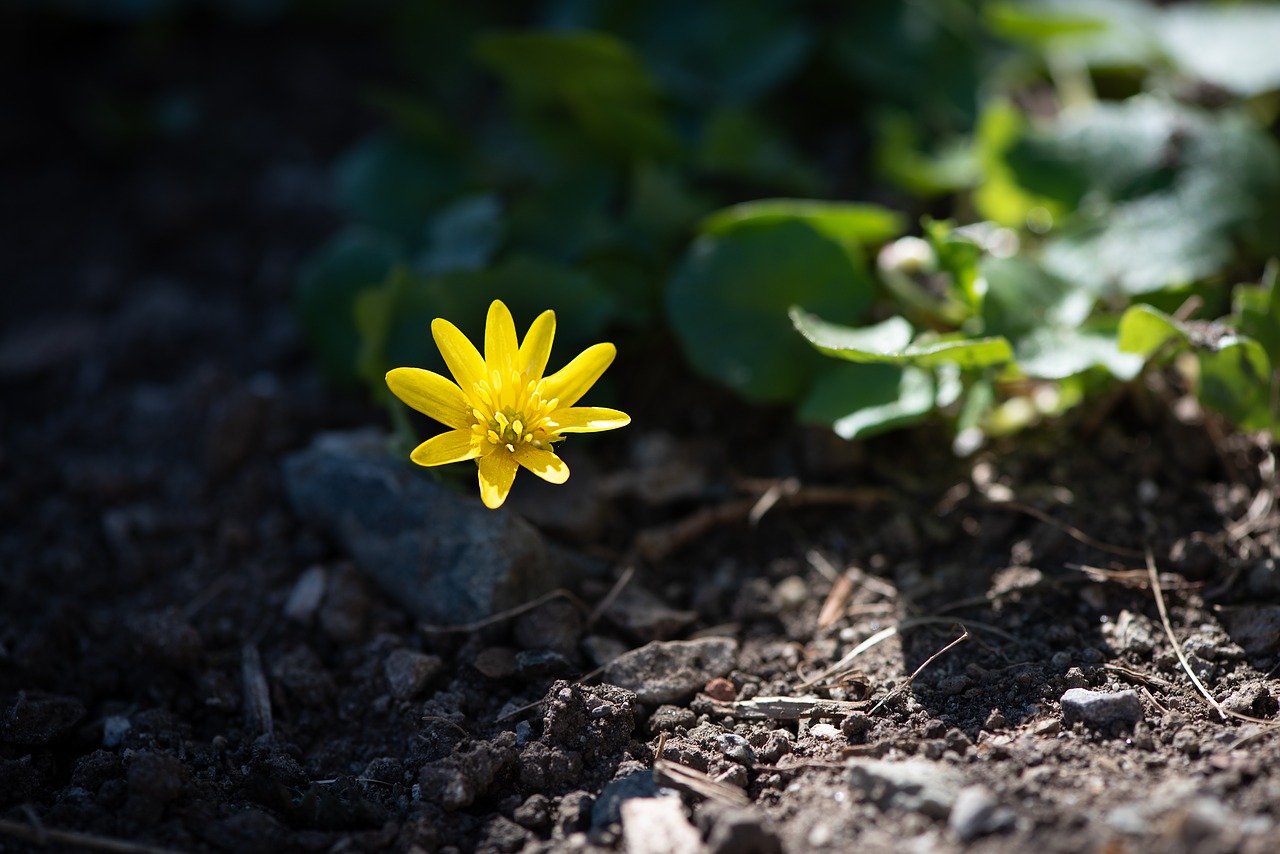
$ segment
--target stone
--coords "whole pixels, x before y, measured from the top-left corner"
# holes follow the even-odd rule
[[[712,637],[689,641],[654,641],[620,656],[605,666],[602,680],[635,692],[637,702],[653,705],[675,702],[689,698],[712,679],[727,675],[735,665],[738,649],[737,641],[729,638]]]
[[[1065,692],[1060,699],[1063,721],[1068,726],[1080,721],[1090,728],[1105,729],[1117,725],[1132,726],[1143,719],[1143,710],[1140,697],[1136,691],[1101,692],[1078,688],[1072,688]]]
[[[681,632],[696,621],[698,614],[694,611],[673,609],[658,596],[632,582],[623,588],[605,610],[605,616],[613,623],[639,641],[668,640]]]
[[[419,694],[442,667],[443,663],[439,657],[411,650],[397,649],[389,654],[384,664],[384,671],[391,694],[397,699],[404,700],[411,699]]]
[[[700,824],[704,822],[710,826],[705,833],[708,854],[780,854],[784,850],[780,840],[767,818],[757,808],[722,806],[708,803],[700,815]]]
[[[324,567],[316,565],[309,568],[301,574],[291,590],[284,606],[284,617],[303,624],[309,622],[317,612],[324,597],[326,586],[326,577]]]
[[[699,854],[702,850],[702,838],[687,818],[680,798],[675,796],[649,798],[645,797],[628,799],[622,803],[620,809],[624,847],[628,854]]]
[[[1263,656],[1273,654],[1280,646],[1280,605],[1251,606],[1247,605],[1224,612],[1225,628],[1233,641],[1241,646],[1249,656]]]
[[[652,770],[645,769],[614,780],[604,787],[592,808],[591,825],[594,830],[601,830],[621,821],[623,804],[627,801],[636,798],[656,798],[660,791]]]
[[[960,790],[956,797],[948,819],[948,827],[961,842],[968,842],[981,836],[1009,828],[1015,823],[1016,815],[1011,809],[1000,804],[996,797],[987,787],[980,785],[970,785]]]
[[[920,759],[911,759],[900,761],[869,759],[855,759],[848,762],[848,777],[852,786],[867,793],[868,797],[882,809],[894,808],[921,813],[931,818],[946,819],[964,783],[958,773],[948,766]]]
[[[381,432],[367,431],[320,434],[309,447],[286,458],[283,464],[284,485],[293,508],[302,520],[331,531],[365,572],[392,598],[421,621],[453,625],[477,621],[561,586],[572,563],[567,555],[553,551],[535,528],[513,513],[487,510],[477,498],[455,494],[387,452]]]

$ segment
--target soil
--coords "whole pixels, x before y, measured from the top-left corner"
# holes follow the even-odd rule
[[[372,126],[356,85],[382,62],[350,32],[211,27],[175,46],[146,49],[115,35],[68,42],[28,31],[36,47],[10,54],[2,80],[5,275],[0,383],[0,850],[355,851],[1271,851],[1280,829],[1280,740],[1276,734],[1280,622],[1273,450],[1208,419],[1161,374],[1150,374],[1116,397],[962,459],[933,426],[853,446],[738,402],[688,377],[667,341],[621,340],[616,382],[633,426],[573,443],[571,486],[541,494],[519,478],[511,503],[554,543],[597,569],[570,576],[565,593],[462,630],[424,624],[366,574],[331,529],[298,513],[286,494],[281,462],[323,433],[385,423],[358,394],[330,389],[310,362],[289,306],[295,265],[338,224],[328,202],[328,163]],[[125,132],[101,116],[164,102],[192,108],[189,121]]]

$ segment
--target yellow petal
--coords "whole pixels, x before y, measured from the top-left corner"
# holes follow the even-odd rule
[[[560,484],[565,482],[570,474],[568,466],[554,453],[546,450],[534,448],[527,445],[519,445],[513,455],[518,464],[525,467],[541,478],[551,483]]]
[[[515,364],[518,348],[518,344],[513,317],[508,308],[499,300],[494,300],[491,304],[486,321],[485,340],[485,366],[488,373],[497,370],[505,381]]]
[[[473,441],[472,431],[460,429],[440,434],[418,445],[411,454],[411,460],[419,465],[426,466],[436,466],[475,458],[480,452],[480,443]]]
[[[485,505],[492,509],[496,509],[502,505],[510,491],[518,466],[511,453],[500,449],[481,457],[478,462],[478,477],[481,497]]]
[[[436,318],[431,325],[433,337],[448,367],[461,389],[469,396],[474,385],[486,377],[484,360],[474,346],[458,328],[444,318]]]
[[[584,395],[599,378],[612,362],[616,354],[615,346],[609,342],[593,345],[585,350],[559,371],[544,380],[540,388],[542,400],[559,399],[559,406],[566,407],[571,406]]]
[[[630,423],[630,416],[618,410],[598,407],[570,407],[553,411],[547,430],[558,433],[577,433],[596,432],[623,427]]]
[[[439,374],[419,368],[403,367],[391,370],[386,375],[386,382],[391,391],[408,406],[450,427],[457,429],[468,429],[472,421],[471,412],[472,406],[467,397],[457,385]]]
[[[541,379],[549,357],[555,332],[555,311],[547,310],[538,316],[530,327],[519,349],[516,368],[531,379]]]

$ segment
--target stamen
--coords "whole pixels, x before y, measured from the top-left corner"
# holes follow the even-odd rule
[[[478,422],[483,422],[487,420],[484,414],[481,410],[477,408],[473,408],[472,413],[475,418]]]
[[[528,433],[524,435],[523,440],[526,443],[532,443],[533,437],[533,433]]]
[[[516,418],[512,423],[512,428],[514,432],[518,435],[524,433],[524,426],[519,418]]]
[[[491,443],[496,445],[500,443],[500,438],[496,431],[490,429],[487,433],[487,437]]]
[[[509,452],[513,453],[515,452],[515,448],[512,443],[507,443],[506,448]]]
[[[510,422],[503,412],[496,412],[494,418],[500,426],[504,433],[509,428]]]
[[[493,401],[488,389],[484,383],[475,383],[474,390],[477,396],[487,405],[491,407],[493,406]]]

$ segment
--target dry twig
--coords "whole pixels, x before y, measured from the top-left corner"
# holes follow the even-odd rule
[[[1138,558],[1143,557],[1143,552],[1125,547],[1113,545],[1097,540],[1081,530],[1058,520],[1038,508],[1016,501],[988,501],[986,506],[998,509],[1007,509],[1026,514],[1044,523],[1057,528],[1078,541],[1093,548],[1123,557]]]
[[[911,675],[906,681],[892,690],[879,700],[871,709],[869,714],[874,714],[891,699],[898,695],[911,685],[921,672],[928,666],[948,651],[969,638],[968,630],[962,628],[962,634],[954,640],[925,660]]]

